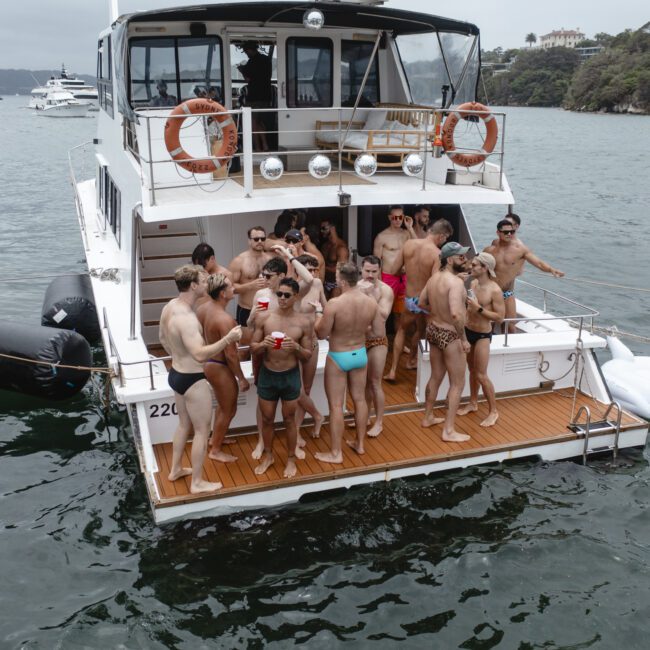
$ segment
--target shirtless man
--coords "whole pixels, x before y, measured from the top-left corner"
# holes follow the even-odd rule
[[[316,226],[309,225],[301,228],[301,230],[303,237],[303,244],[304,252],[317,258],[318,262],[318,277],[323,283],[325,279],[325,260],[317,245],[319,238],[319,234]]]
[[[405,215],[401,206],[391,206],[388,212],[389,226],[376,236],[373,247],[373,254],[381,260],[382,271],[381,280],[390,286],[393,291],[394,297],[392,311],[394,315],[394,324],[397,329],[400,324],[400,316],[404,311],[404,301],[406,286],[403,265],[403,256],[402,252],[405,242],[412,238],[417,238],[412,226],[413,218]],[[406,230],[401,227],[404,223]]]
[[[415,208],[413,218],[413,228],[417,239],[423,239],[427,237],[427,233],[430,222],[430,210],[428,206],[422,205],[417,205]]]
[[[427,388],[425,410],[421,426],[427,427],[444,422],[441,440],[449,442],[461,442],[469,440],[471,436],[455,431],[455,419],[465,381],[466,355],[471,349],[465,331],[466,309],[466,293],[463,282],[459,275],[464,272],[466,263],[465,255],[469,249],[455,242],[448,242],[440,249],[441,271],[433,274],[420,295],[420,305],[429,311],[427,319],[426,337],[429,344],[431,375]],[[439,388],[446,372],[449,376],[448,409],[446,418],[433,418],[433,410]]]
[[[498,418],[498,414],[494,387],[487,374],[492,333],[492,324],[502,322],[505,315],[505,304],[501,289],[495,281],[495,258],[488,253],[482,252],[471,260],[471,287],[468,292],[467,309],[466,335],[471,347],[468,357],[470,377],[470,401],[457,412],[461,416],[478,410],[478,402],[479,384],[482,389],[488,403],[489,413],[480,425],[484,427],[494,426]]]
[[[368,415],[368,408],[365,398],[365,389],[367,374],[366,332],[372,324],[374,332],[379,330],[381,315],[376,301],[363,293],[356,287],[359,274],[357,267],[351,263],[346,263],[337,268],[336,281],[343,294],[329,301],[322,314],[317,312],[315,329],[320,340],[329,337],[329,350],[326,363],[324,380],[330,415],[331,452],[325,453],[318,452],[314,455],[318,460],[329,463],[343,463],[343,456],[341,447],[344,427],[343,412],[347,385],[354,404],[357,441],[345,441],[359,454],[363,454]]]
[[[299,429],[302,425],[306,411],[310,414],[315,423],[311,436],[318,439],[320,433],[320,429],[324,418],[310,396],[317,368],[319,346],[317,337],[314,331],[312,322],[313,341],[312,339],[313,354],[308,361],[301,361],[302,389],[296,413],[296,424]],[[318,276],[318,260],[313,256],[306,253],[297,257],[297,261],[301,263],[313,276],[313,282],[307,286],[307,292],[303,294],[303,282],[298,282],[301,286],[300,298],[296,306],[296,310],[308,315],[314,320],[314,310],[322,313],[327,302],[322,282]],[[298,439],[300,445],[300,436],[298,432]]]
[[[404,244],[403,255],[406,279],[406,289],[405,310],[400,320],[393,343],[393,355],[390,369],[384,378],[388,381],[395,381],[397,369],[408,329],[415,324],[415,335],[410,345],[410,357],[406,367],[411,370],[417,368],[417,345],[421,327],[422,316],[427,313],[418,306],[420,293],[433,273],[440,268],[440,248],[453,233],[453,228],[447,220],[439,219],[428,227],[426,239],[410,239]]]
[[[196,246],[192,254],[192,264],[202,266],[208,275],[220,273],[225,275],[231,278],[232,274],[227,268],[217,263],[213,247],[206,243],[202,242]]]
[[[169,372],[169,385],[173,390],[179,421],[173,436],[172,461],[168,480],[174,481],[182,477],[191,475],[190,492],[195,493],[208,492],[220,489],[222,484],[202,480],[202,469],[206,453],[212,413],[212,399],[210,387],[205,377],[202,364],[220,353],[229,345],[240,340],[242,327],[235,326],[221,339],[209,345],[205,344],[202,329],[194,310],[197,300],[207,293],[207,275],[201,267],[186,265],[176,271],[174,277],[180,296],[171,300],[162,310],[159,331],[160,342],[172,359],[172,366]],[[182,467],[181,463],[188,437],[193,428],[194,434],[191,451],[191,468]]]
[[[234,462],[238,458],[221,450],[225,437],[231,422],[236,414],[239,391],[246,392],[249,388],[249,383],[245,378],[241,368],[236,344],[232,344],[223,351],[207,360],[204,366],[205,375],[212,388],[218,404],[216,411],[208,458],[221,462]],[[208,300],[203,302],[197,307],[196,312],[203,329],[207,344],[217,341],[227,334],[237,323],[225,309],[234,295],[234,288],[229,277],[222,272],[208,276]]]
[[[238,303],[236,317],[237,323],[245,327],[248,320],[253,303],[255,292],[265,286],[265,282],[260,276],[262,268],[267,261],[274,255],[264,250],[265,244],[267,238],[265,229],[259,225],[248,230],[249,249],[240,254],[231,261],[229,268],[231,273],[235,291],[238,295]]]
[[[386,320],[390,314],[394,297],[392,290],[387,284],[380,280],[381,262],[377,257],[370,255],[363,259],[361,272],[363,280],[357,285],[361,291],[372,298],[377,302],[380,318],[373,322],[373,326],[367,334],[365,343],[368,360],[367,368],[366,397],[367,404],[374,404],[375,414],[375,420],[373,425],[367,432],[368,437],[376,437],[383,431],[383,418],[385,406],[385,397],[382,384],[382,377],[385,366],[388,349],[388,340],[386,336]]]
[[[328,299],[335,296],[340,295],[341,291],[336,285],[336,273],[337,265],[347,262],[349,258],[349,252],[347,243],[338,236],[335,225],[330,220],[322,220],[320,225],[321,245],[321,252],[325,261],[325,273],[324,286],[326,295]]]
[[[298,282],[290,278],[285,278],[280,281],[276,295],[278,302],[277,308],[257,316],[255,330],[251,344],[252,354],[264,356],[257,383],[259,403],[262,414],[264,452],[260,463],[255,469],[255,474],[264,474],[274,462],[273,451],[274,420],[278,401],[282,401],[282,414],[287,437],[288,461],[282,476],[289,478],[295,476],[297,470],[295,462],[296,457],[304,458],[305,454],[297,445],[297,433],[295,419],[295,413],[300,392],[300,378],[299,361],[308,359],[312,353],[311,319],[293,309],[299,292]],[[282,340],[273,336],[278,333],[284,334]]]
[[[516,318],[516,303],[514,295],[515,280],[523,271],[524,263],[527,261],[540,270],[551,274],[555,277],[564,277],[564,272],[556,269],[538,257],[524,244],[515,237],[516,230],[508,219],[503,219],[497,223],[497,231],[498,239],[495,244],[488,246],[483,250],[494,256],[496,263],[496,280],[502,290],[506,308],[505,319]],[[514,333],[516,329],[516,322],[507,322],[508,333]]]

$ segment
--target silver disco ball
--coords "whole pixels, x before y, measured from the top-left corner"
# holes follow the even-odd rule
[[[323,27],[324,23],[324,15],[320,10],[316,9],[307,9],[303,15],[303,24],[305,28],[312,30],[319,30]]]
[[[267,180],[277,180],[283,175],[284,167],[282,160],[275,156],[270,156],[262,161],[260,164],[260,172],[263,178]]]
[[[314,154],[309,161],[308,166],[309,173],[316,179],[324,179],[331,173],[331,162],[329,158],[322,154]]]
[[[365,153],[357,157],[354,164],[355,172],[362,177],[371,177],[377,170],[377,160],[373,155]]]
[[[411,153],[404,158],[402,164],[402,168],[404,173],[408,176],[415,176],[421,173],[424,166],[424,162],[421,155],[418,153]]]

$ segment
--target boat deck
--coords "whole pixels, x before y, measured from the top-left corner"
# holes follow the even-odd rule
[[[464,443],[445,443],[440,438],[441,425],[428,428],[421,428],[422,406],[414,403],[404,404],[404,397],[411,389],[413,378],[407,384],[408,371],[402,370],[395,384],[385,384],[387,403],[400,406],[387,407],[382,434],[376,438],[367,438],[365,455],[360,456],[344,443],[343,448],[344,462],[340,465],[322,463],[314,458],[314,452],[329,450],[329,431],[326,423],[322,426],[320,439],[311,439],[311,426],[300,429],[306,441],[306,459],[297,461],[298,473],[292,480],[281,476],[287,459],[286,445],[282,431],[276,434],[274,445],[275,463],[265,475],[259,476],[253,472],[257,462],[250,457],[257,440],[257,434],[232,437],[226,451],[238,457],[237,462],[225,464],[206,459],[203,476],[211,481],[220,481],[224,487],[217,494],[192,495],[189,490],[189,478],[183,478],[171,483],[168,478],[172,449],[171,443],[158,444],[154,448],[159,470],[155,478],[160,497],[156,504],[157,508],[208,499],[215,500],[293,485],[316,484],[301,492],[327,490],[335,479],[357,477],[356,482],[365,482],[360,476],[373,474],[388,479],[396,470],[408,468],[408,474],[429,473],[439,464],[441,470],[451,461],[461,461],[457,466],[489,462],[495,453],[499,458],[538,455],[540,446],[572,442],[576,449],[555,458],[581,454],[583,438],[568,429],[573,403],[573,392],[568,390],[539,392],[533,394],[505,396],[498,399],[500,417],[495,427],[485,428],[479,425],[487,414],[486,402],[479,402],[479,411],[457,419],[457,429],[471,435],[471,440]],[[583,394],[577,394],[576,411],[582,404],[590,407],[593,422],[601,419],[605,409],[604,405]],[[624,412],[621,424],[621,432],[648,427],[648,423]],[[347,418],[345,437],[354,438],[351,420]],[[598,436],[611,437],[610,431],[602,434],[592,433],[592,440]],[[189,466],[189,443],[185,455],[185,463]]]

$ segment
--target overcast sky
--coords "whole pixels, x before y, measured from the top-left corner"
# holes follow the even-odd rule
[[[532,32],[539,36],[555,29],[581,29],[588,38],[599,32],[616,34],[627,28],[636,29],[650,20],[650,3],[646,0],[619,0],[612,2],[593,0],[545,0],[541,2],[525,0],[465,0],[461,3],[449,3],[449,9],[434,0],[391,0],[387,6],[435,13],[447,17],[472,22],[480,26],[482,49],[525,47],[525,35]],[[53,69],[65,63],[70,72],[94,74],[97,34],[109,24],[109,0],[3,0],[0,27],[0,68]],[[117,0],[120,13],[154,9],[158,7],[199,4],[180,0]]]

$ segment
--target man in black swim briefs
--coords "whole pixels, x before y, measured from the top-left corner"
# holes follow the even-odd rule
[[[172,367],[169,373],[168,382],[173,391],[178,414],[178,425],[173,437],[172,463],[168,477],[171,482],[191,474],[190,492],[194,493],[211,492],[219,489],[222,483],[208,482],[202,478],[202,469],[206,453],[212,413],[212,395],[204,374],[202,364],[220,353],[230,344],[241,339],[241,326],[234,327],[221,339],[209,345],[205,344],[202,329],[194,310],[197,301],[206,295],[207,285],[207,275],[201,266],[187,265],[176,270],[174,277],[179,295],[164,306],[161,315],[159,333],[160,342],[172,359]],[[194,431],[191,454],[192,468],[181,467],[181,462],[188,438],[193,427]]]
[[[495,258],[487,252],[482,252],[473,258],[471,264],[471,287],[468,293],[465,333],[471,349],[468,355],[468,361],[470,376],[470,402],[458,410],[458,415],[464,415],[478,410],[478,394],[480,385],[486,398],[488,406],[488,416],[480,423],[484,428],[496,424],[498,416],[494,387],[487,374],[493,323],[501,323],[505,316],[505,303],[502,291],[496,281]]]

